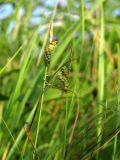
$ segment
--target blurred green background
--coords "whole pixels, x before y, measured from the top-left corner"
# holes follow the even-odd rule
[[[48,160],[105,160],[120,160],[120,105],[120,52],[120,0],[41,0],[0,0],[0,160],[16,160],[20,159],[29,160],[35,159]],[[53,23],[53,38],[57,43],[52,53],[50,65],[47,70],[44,64],[44,55],[49,45],[49,25]],[[64,91],[63,84],[57,76],[61,69],[67,61],[71,58],[71,67],[69,77],[67,78],[68,88],[67,92]],[[40,103],[29,135],[26,134],[30,124],[39,100]],[[47,84],[50,76],[53,79],[51,83]],[[43,87],[47,88],[43,94]],[[52,75],[56,73],[54,77]]]

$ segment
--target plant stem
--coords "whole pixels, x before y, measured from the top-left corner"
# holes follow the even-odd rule
[[[42,93],[41,100],[40,108],[39,112],[39,116],[38,121],[37,130],[35,142],[35,148],[37,146],[38,136],[40,128],[41,112],[42,112],[44,98],[44,93],[46,86],[46,82],[47,70],[47,66],[45,70],[44,80]]]
[[[118,105],[119,107],[120,99],[120,50],[119,45],[117,45],[118,57]],[[113,149],[113,153],[112,160],[116,160],[117,144],[118,139],[118,135],[116,135],[116,137],[114,139]],[[116,129],[118,126],[118,119],[116,122]],[[119,109],[118,107],[117,109]]]
[[[98,101],[101,102],[103,101],[104,97],[104,16],[103,5],[102,3],[100,9],[101,13],[100,30],[100,40],[99,55],[99,61],[98,76]],[[98,121],[98,126],[99,126],[97,130],[97,137],[99,137],[98,140],[98,142],[100,142],[102,137],[101,133],[102,133],[102,123],[103,117],[101,116]],[[101,114],[103,111],[103,107],[104,106],[100,105],[98,107],[98,114]],[[97,154],[97,158],[98,160],[98,156]],[[101,125],[99,125],[100,123]]]

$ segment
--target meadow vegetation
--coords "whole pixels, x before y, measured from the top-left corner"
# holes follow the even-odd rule
[[[120,0],[80,0],[70,0],[66,1],[60,0],[43,1],[37,0],[21,0],[17,1],[13,0],[0,0],[0,91],[0,160],[39,160],[120,160],[120,69]],[[11,14],[4,16],[10,8],[6,10],[5,5],[11,6]]]

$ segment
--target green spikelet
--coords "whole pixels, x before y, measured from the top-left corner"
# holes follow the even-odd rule
[[[65,91],[66,93],[68,91],[69,81],[68,83],[68,78],[70,73],[71,67],[71,62],[68,63],[68,64],[62,67],[60,71],[59,71],[57,76],[59,80],[62,84],[61,89]]]

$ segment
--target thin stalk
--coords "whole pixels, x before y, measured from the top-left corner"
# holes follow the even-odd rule
[[[77,98],[77,104],[78,102],[77,107],[74,123],[73,124],[71,133],[69,137],[68,142],[65,153],[64,158],[64,160],[66,160],[68,152],[69,149],[72,143],[73,138],[75,130],[77,123],[80,109],[79,104],[79,99],[76,93],[75,94]]]
[[[120,50],[119,45],[117,45],[118,55],[118,105],[119,107],[120,99]],[[113,150],[113,155],[112,153],[113,157],[112,155],[112,160],[116,160],[117,144],[118,140],[118,135],[116,135],[114,139]],[[116,126],[117,128],[118,126],[118,121],[117,119]],[[118,107],[118,109],[119,109],[119,108]]]
[[[116,135],[114,139],[113,150],[112,160],[116,160],[116,155],[117,147],[117,143],[118,135]]]
[[[84,9],[84,0],[81,0],[81,10],[82,24],[82,49],[84,45],[84,41],[85,29],[85,22]]]
[[[101,102],[103,101],[104,97],[104,15],[103,4],[101,4],[100,10],[101,14],[100,23],[100,40],[99,55],[99,61],[98,76],[98,101]],[[97,130],[97,137],[98,135],[99,137],[98,139],[98,143],[99,141],[100,143],[102,136],[101,134],[102,132],[102,125],[100,125]],[[101,114],[103,111],[103,107],[104,106],[100,105],[98,107],[98,114]],[[103,117],[101,116],[98,121],[98,125],[101,124],[102,124]],[[99,134],[100,135],[101,135],[100,137]]]
[[[8,126],[4,119],[2,117],[2,120],[8,132],[11,137],[12,140],[15,144],[15,139],[11,132],[11,131]],[[20,150],[18,146],[16,144],[16,148],[20,154]]]
[[[46,80],[47,72],[47,68],[46,66],[45,72],[44,81],[42,93],[41,100],[40,108],[39,112],[39,116],[38,121],[37,130],[35,142],[35,148],[37,146],[38,138],[38,136],[40,128],[41,115],[43,106],[44,97],[44,93],[46,86]]]
[[[9,65],[20,52],[23,46],[22,44],[17,51],[15,53],[6,64],[3,68],[2,66],[2,69],[0,71],[0,76],[3,72]]]
[[[64,134],[64,152],[66,150],[67,140],[67,132],[68,118],[68,98],[67,96],[66,103],[66,112],[65,121]]]
[[[44,96],[45,88],[46,90],[45,86],[46,78],[47,68],[46,66],[45,73],[45,78],[43,86],[43,89],[38,101],[33,115],[31,122],[28,129],[27,133],[30,134],[34,120],[38,110],[38,109],[40,105],[40,113],[39,118],[41,118],[41,105],[40,104],[44,105],[43,104],[43,100],[42,100]],[[28,140],[28,136],[27,136],[22,149],[22,156],[21,156],[22,158],[26,150]],[[39,133],[39,129],[37,126],[37,132],[36,137],[37,137],[35,141],[36,145],[35,146],[37,145],[38,133]],[[39,125],[39,121],[38,119],[38,123]]]

